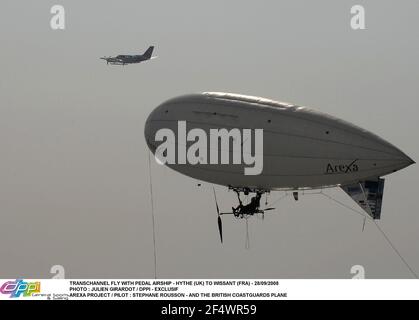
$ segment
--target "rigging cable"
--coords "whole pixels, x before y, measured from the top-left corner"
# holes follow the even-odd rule
[[[388,243],[395,252],[410,271],[415,278],[418,279],[419,279],[417,274],[415,272],[407,262],[390,240],[386,234],[381,228],[375,220],[373,220],[373,221],[377,228],[382,234],[387,241]]]
[[[274,201],[268,204],[271,206],[277,203],[289,195],[286,193]]]
[[[153,190],[152,182],[151,165],[151,154],[152,153],[148,152],[149,176],[150,192],[151,207],[152,225],[153,242],[154,260],[154,278],[157,279],[157,259],[156,246],[155,225],[154,209]]]
[[[249,250],[250,248],[250,241],[249,232],[248,217],[245,217],[246,225],[246,234],[245,245],[245,249]]]
[[[342,206],[362,216],[366,219],[371,220],[383,236],[387,242],[400,259],[410,272],[413,276],[414,278],[419,279],[418,275],[416,273],[401,254],[384,231],[375,220],[356,210],[335,199],[329,195],[325,193],[321,192],[321,194],[337,203]],[[365,219],[364,222],[365,224]]]
[[[363,218],[367,218],[365,214],[362,213],[357,210],[356,210],[340,201],[335,199],[329,195],[323,192],[323,190],[319,193],[326,197],[340,205],[350,210],[359,215]],[[373,220],[372,219],[368,217],[369,220]]]

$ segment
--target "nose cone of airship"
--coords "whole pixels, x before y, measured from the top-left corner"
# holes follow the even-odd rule
[[[377,168],[382,168],[383,172],[378,175],[384,175],[389,173],[398,171],[416,163],[415,161],[400,149],[394,145],[378,136],[370,132],[361,129],[362,134],[367,138],[368,143],[368,147],[377,151],[378,153],[369,157],[372,158],[377,159]]]
[[[163,115],[167,115],[167,112],[161,111],[168,105],[165,103],[156,108],[152,111],[148,117],[144,126],[144,136],[147,144],[150,150],[154,153],[157,147],[155,144],[155,137],[156,131],[164,124],[159,120],[165,120]]]
[[[394,172],[405,168],[411,165],[416,163],[414,160],[401,151],[399,149],[395,148],[400,154],[400,160],[398,160],[398,163],[393,171]]]
[[[152,136],[152,115],[151,113],[146,121],[144,128],[144,136],[147,144],[150,150],[154,153],[155,149],[154,144],[153,146],[151,138]]]
[[[406,167],[416,163],[413,159],[406,155],[405,154],[407,163]]]

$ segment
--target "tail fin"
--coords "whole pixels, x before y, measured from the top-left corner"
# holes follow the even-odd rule
[[[356,203],[374,219],[378,220],[381,216],[381,212],[382,202],[384,187],[384,179],[380,178],[376,179],[362,181],[349,185],[340,186]]]
[[[154,51],[154,46],[150,46],[145,52],[145,53],[142,55],[146,58],[150,59],[152,57],[153,49]]]

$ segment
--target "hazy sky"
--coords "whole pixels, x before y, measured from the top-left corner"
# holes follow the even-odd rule
[[[352,122],[381,136],[418,161],[418,150],[419,4],[418,0],[390,1],[377,0],[361,1],[276,1],[182,1],[31,1],[3,0],[0,5],[0,278],[49,278],[51,265],[64,265],[67,278],[153,278],[153,252],[148,171],[148,152],[143,135],[144,122],[149,114],[158,104],[176,95],[204,91],[222,91],[256,95],[308,106]],[[211,186],[196,187],[196,181],[164,167],[152,164],[155,208],[158,277],[171,278],[349,278],[352,265],[363,265],[368,278],[411,278],[410,273],[371,222],[362,233],[362,218],[320,195],[301,196],[297,204],[289,196],[276,204],[277,211],[263,220],[250,219],[251,250],[245,250],[245,223],[224,218],[224,247],[219,244],[215,209]],[[419,207],[417,199],[419,167],[414,165],[387,177],[380,225],[415,271],[419,274]],[[108,66],[99,56],[142,53],[149,45],[155,45],[156,60],[132,66]],[[350,7],[356,4],[365,5],[367,30],[355,31],[350,28]],[[55,4],[63,4],[66,11],[66,30],[53,31],[50,27],[50,7]],[[229,209],[235,202],[235,195],[217,186],[220,207]],[[333,190],[328,193],[355,209],[359,209],[341,190]],[[271,200],[281,197],[283,193],[272,193]]]

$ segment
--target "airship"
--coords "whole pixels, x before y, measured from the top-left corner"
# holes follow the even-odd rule
[[[182,174],[198,180],[227,187],[237,193],[239,205],[232,208],[232,212],[220,212],[217,204],[220,234],[222,239],[220,215],[232,214],[238,218],[264,212],[273,208],[260,209],[260,198],[263,193],[279,190],[291,190],[296,201],[300,190],[339,187],[345,192],[373,219],[380,219],[384,186],[384,181],[382,177],[407,167],[415,162],[397,147],[376,135],[351,123],[309,108],[259,97],[219,92],[206,92],[175,97],[157,106],[151,113],[145,123],[144,135],[149,148],[159,162]],[[255,193],[249,204],[244,204],[241,198],[241,194]]]

